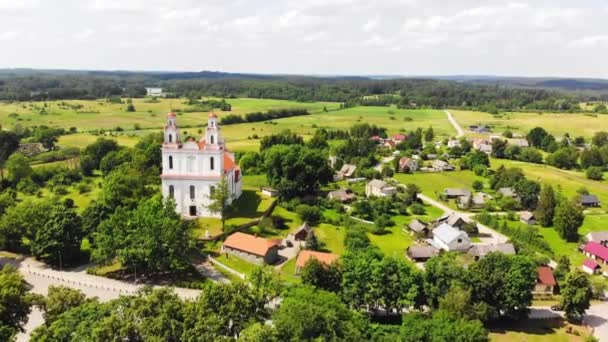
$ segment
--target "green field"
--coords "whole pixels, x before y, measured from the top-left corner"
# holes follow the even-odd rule
[[[551,320],[531,320],[524,321],[493,323],[490,329],[490,340],[496,342],[580,342],[585,341],[586,336],[590,335],[590,331],[583,326],[570,325],[562,322],[555,322]],[[578,336],[567,332],[567,325],[572,327],[573,331],[577,332]]]
[[[83,132],[102,129],[111,130],[120,127],[125,130],[131,130],[136,123],[143,129],[161,128],[165,122],[166,114],[172,110],[180,113],[178,118],[180,126],[200,126],[206,123],[208,112],[183,112],[189,108],[184,99],[160,99],[156,102],[152,102],[148,99],[132,99],[136,112],[126,112],[127,103],[117,104],[109,103],[103,99],[97,100],[68,100],[37,102],[26,102],[0,103],[0,123],[3,127],[12,128],[16,124],[27,126],[43,125],[66,128],[76,127]],[[229,113],[238,114],[284,108],[305,108],[313,113],[322,111],[324,107],[331,109],[337,108],[339,104],[322,102],[308,103],[280,100],[243,98],[226,100],[232,105],[232,110],[228,112],[215,111],[220,117]],[[82,106],[79,110],[72,106]],[[42,109],[44,114],[40,114]]]
[[[496,133],[501,133],[508,129],[515,133],[525,134],[534,127],[542,127],[555,136],[560,137],[569,132],[571,137],[582,136],[589,138],[597,131],[605,130],[608,126],[608,115],[604,115],[598,114],[596,117],[579,113],[526,113],[522,112],[504,113],[498,116],[482,112],[454,110],[450,110],[459,124],[466,130],[469,125],[478,124],[485,124],[494,126],[493,131]]]

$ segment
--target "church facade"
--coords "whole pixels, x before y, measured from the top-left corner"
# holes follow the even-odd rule
[[[217,116],[213,113],[209,115],[205,135],[197,142],[193,137],[182,141],[175,113],[169,113],[164,131],[164,141],[162,147],[162,192],[164,199],[173,198],[176,203],[176,211],[185,218],[208,217],[220,217],[220,213],[211,212],[208,207],[212,202],[210,198],[213,193],[218,187],[220,182],[225,179],[230,195],[229,203],[238,198],[242,191],[242,174],[235,160],[234,154],[227,150],[217,122]]]

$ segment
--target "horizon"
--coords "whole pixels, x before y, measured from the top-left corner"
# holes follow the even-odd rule
[[[608,70],[603,66],[608,53],[608,27],[603,23],[608,12],[608,5],[598,0],[585,0],[575,3],[545,0],[514,0],[506,3],[499,1],[463,0],[458,2],[409,0],[403,1],[387,0],[371,3],[360,0],[303,1],[285,0],[247,2],[242,0],[211,1],[177,0],[173,2],[133,0],[85,0],[78,2],[59,0],[52,3],[36,0],[0,2],[0,43],[4,44],[0,68],[97,70],[172,70],[183,72],[194,70],[216,70],[220,72],[289,75],[395,75],[403,76],[490,75],[509,77],[608,79]]]

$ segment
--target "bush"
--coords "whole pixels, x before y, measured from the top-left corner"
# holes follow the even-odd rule
[[[424,206],[418,203],[415,203],[410,206],[410,211],[415,215],[425,215],[426,213]]]
[[[597,180],[599,181],[603,179],[603,171],[601,167],[596,166],[592,166],[586,169],[586,177],[589,179],[593,180]]]
[[[80,183],[82,184],[78,184],[76,187],[79,193],[82,194],[90,192],[91,190],[90,186],[86,184]]]
[[[473,189],[477,191],[481,191],[484,187],[484,186],[483,182],[479,180],[474,180],[472,184]]]
[[[317,225],[321,218],[321,213],[319,208],[311,206],[305,204],[301,204],[296,207],[296,212],[299,216],[301,220],[310,224],[311,225]]]

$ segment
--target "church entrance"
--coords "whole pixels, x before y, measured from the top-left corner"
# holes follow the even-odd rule
[[[189,208],[189,212],[190,216],[197,216],[197,213],[196,206],[190,206]]]

